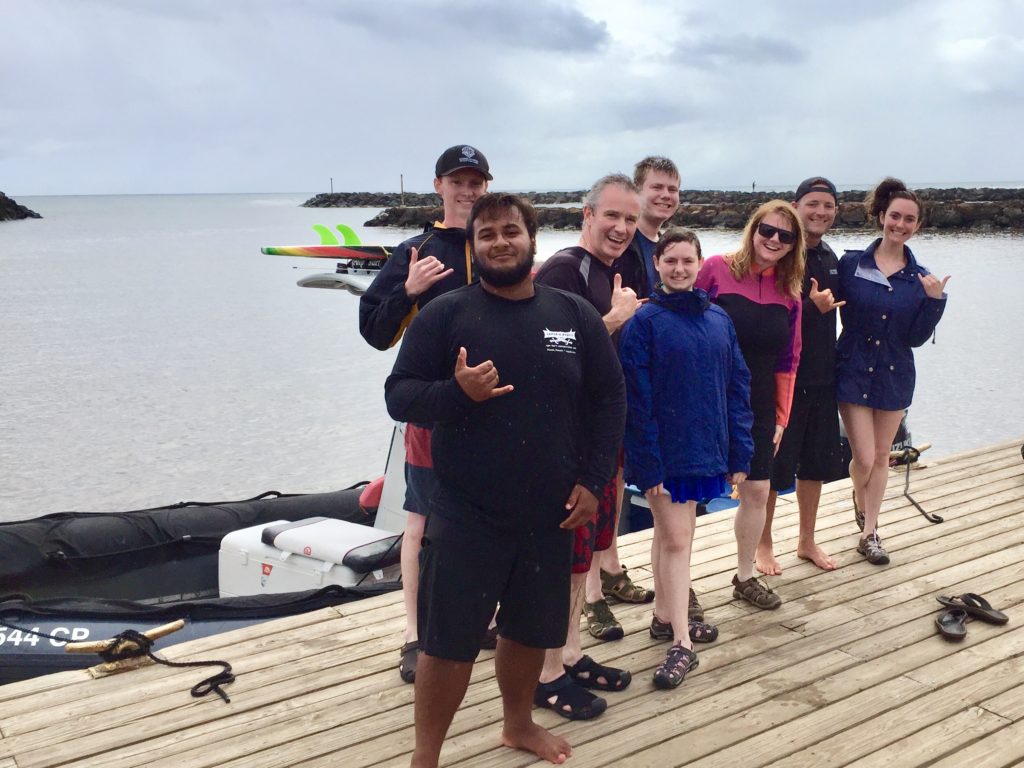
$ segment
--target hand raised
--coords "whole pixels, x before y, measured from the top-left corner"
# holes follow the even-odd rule
[[[622,283],[622,278],[620,274],[616,273],[613,278],[613,284],[611,298],[611,307],[604,319],[609,332],[615,331],[633,316],[642,303],[637,298],[635,291],[631,288],[623,288]]]
[[[577,483],[573,488],[565,505],[566,510],[570,512],[569,516],[559,524],[561,529],[574,529],[589,522],[596,515],[598,506],[598,499],[592,492]]]
[[[499,379],[497,370],[492,361],[488,360],[476,366],[471,367],[467,366],[467,352],[464,347],[460,347],[455,367],[454,374],[456,381],[466,394],[475,402],[480,402],[509,393],[513,391],[513,385],[497,386]]]
[[[453,274],[454,270],[450,268],[446,269],[443,263],[433,256],[428,256],[420,261],[417,248],[410,248],[409,274],[405,282],[405,292],[410,299],[415,299],[437,282]]]
[[[820,313],[825,314],[838,308],[845,305],[846,301],[835,302],[831,289],[820,290],[816,279],[812,277],[810,281],[810,288],[808,296],[818,309]]]
[[[919,278],[927,296],[934,299],[941,299],[943,295],[945,287],[950,277],[949,275],[945,276],[941,281],[932,274],[922,275],[919,272]]]

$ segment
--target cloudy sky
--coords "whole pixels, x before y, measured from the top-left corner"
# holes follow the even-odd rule
[[[437,154],[450,144],[471,143],[487,154],[499,189],[575,189],[652,153],[673,157],[690,188],[786,187],[811,174],[827,174],[841,185],[865,186],[890,173],[915,183],[1023,181],[1024,3],[1011,0],[859,0],[853,3],[824,0],[457,0],[0,0],[0,189],[11,195],[182,192],[310,192],[335,190],[394,190],[402,173],[408,190],[428,190]]]

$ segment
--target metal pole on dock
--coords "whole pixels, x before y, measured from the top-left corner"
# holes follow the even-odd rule
[[[333,177],[330,177],[330,191],[332,195],[333,193]]]
[[[403,208],[405,204],[404,199],[404,174],[400,174],[400,204]]]

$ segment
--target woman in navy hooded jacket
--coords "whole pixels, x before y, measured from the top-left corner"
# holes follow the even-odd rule
[[[887,178],[870,193],[865,203],[870,217],[882,228],[882,236],[862,251],[847,251],[839,263],[839,295],[846,303],[841,312],[843,330],[837,344],[837,399],[852,452],[850,474],[853,482],[855,517],[864,534],[856,550],[873,564],[887,564],[890,559],[877,533],[878,518],[888,476],[890,448],[905,409],[911,404],[915,382],[915,369],[912,348],[923,345],[933,333],[947,303],[944,288],[950,276],[940,280],[918,263],[906,243],[921,226],[924,210],[920,198],[897,179]]]
[[[750,373],[742,356],[731,319],[725,311],[710,303],[707,293],[693,287],[701,264],[700,243],[692,231],[673,227],[660,238],[653,257],[661,282],[649,300],[624,327],[619,350],[626,380],[628,404],[625,440],[625,479],[644,491],[655,519],[652,552],[656,602],[650,632],[655,639],[675,639],[663,664],[655,671],[654,682],[660,688],[674,688],[697,663],[691,640],[710,642],[718,636],[715,626],[688,619],[689,571],[696,503],[722,494],[726,480],[740,484],[749,470],[754,447],[751,436]]]

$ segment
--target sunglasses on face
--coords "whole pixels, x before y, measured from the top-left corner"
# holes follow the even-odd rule
[[[779,242],[784,245],[791,245],[795,243],[797,238],[794,232],[769,225],[763,222],[758,224],[757,230],[760,235],[769,241],[773,236],[778,235]]]

